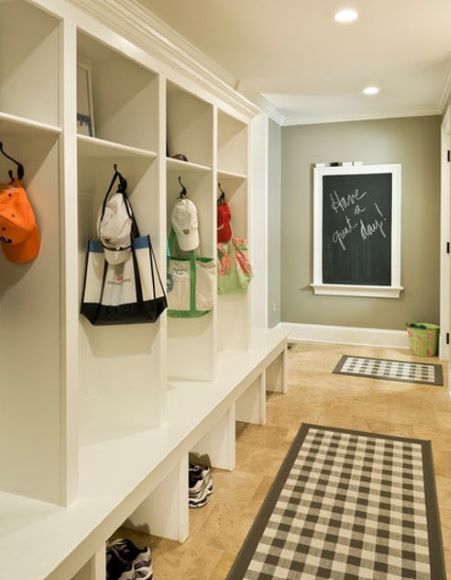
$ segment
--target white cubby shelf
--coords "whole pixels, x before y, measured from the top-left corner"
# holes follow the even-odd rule
[[[129,146],[84,135],[77,135],[78,147],[78,152],[81,157],[94,158],[112,158],[119,159],[139,157],[154,159],[158,156],[156,152]]]
[[[231,182],[237,182],[239,183],[246,180],[248,175],[232,172],[233,171],[228,171],[218,170],[218,181]]]
[[[235,421],[265,424],[265,389],[286,391],[286,336],[283,331],[251,328],[251,292],[215,297],[213,311],[198,319],[170,319],[165,311],[155,324],[94,327],[79,314],[88,240],[96,238],[98,211],[111,180],[115,164],[127,180],[129,197],[142,234],[150,234],[162,280],[166,280],[166,248],[172,208],[180,191],[179,176],[198,210],[201,256],[217,258],[216,220],[218,180],[226,192],[236,235],[249,238],[252,194],[249,158],[249,126],[257,109],[231,90],[209,90],[199,77],[193,76],[136,42],[124,37],[83,10],[82,0],[0,0],[0,138],[6,151],[25,165],[24,182],[40,228],[43,243],[38,257],[29,265],[10,264],[0,251],[0,325],[4,338],[0,346],[1,400],[6,412],[0,426],[0,461],[9,468],[0,472],[0,578],[16,578],[19,561],[21,577],[54,580],[105,580],[105,541],[123,524],[165,537],[184,542],[189,534],[187,466],[189,453],[209,454],[213,466],[233,470],[235,463]],[[93,135],[77,134],[77,64],[91,70]],[[98,10],[125,10],[129,9],[106,0]],[[0,157],[0,171],[5,177],[12,164]],[[172,158],[177,154],[186,154],[187,162]]]
[[[4,140],[4,136],[17,135],[24,137],[37,135],[41,133],[54,134],[61,134],[61,128],[59,127],[43,123],[30,119],[2,112],[0,112],[0,134]]]
[[[252,241],[248,239],[250,210],[250,195],[247,175],[248,161],[248,130],[247,125],[222,111],[218,113],[218,165],[217,180],[221,187],[231,211],[231,221],[233,236],[245,238],[250,245]],[[244,350],[249,349],[251,324],[251,297],[249,291],[218,296],[218,326],[221,330],[217,345],[219,352],[226,351]]]
[[[60,119],[60,57],[62,49],[61,42],[61,20],[31,3],[23,1],[0,2],[0,111],[14,116],[32,120],[44,125],[58,126]]]
[[[169,172],[192,173],[199,172],[201,173],[211,171],[211,167],[197,163],[175,159],[168,157],[166,159],[168,173]]]
[[[100,139],[120,143],[141,149],[155,151],[157,147],[158,137],[157,127],[158,111],[158,75],[126,56],[116,49],[79,30],[77,37],[77,61],[90,69],[91,75],[94,136]]]
[[[248,160],[248,124],[220,110],[218,116],[218,168],[220,172],[243,176],[247,175],[249,165]]]

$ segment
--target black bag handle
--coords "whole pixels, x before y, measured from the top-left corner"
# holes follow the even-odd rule
[[[120,175],[118,171],[117,172],[117,167],[118,166],[114,165],[115,171],[102,204],[102,210],[100,218],[100,222],[103,218],[105,213],[107,201],[108,201],[109,196],[114,184],[119,177]]]
[[[100,219],[100,223],[103,218],[105,213],[106,207],[110,194],[117,179],[119,179],[120,183],[118,189],[118,193],[122,194],[125,204],[127,213],[132,220],[131,237],[131,243],[134,238],[140,237],[140,233],[135,216],[126,191],[127,187],[127,182],[123,175],[117,170],[117,166],[118,165],[114,164],[114,173],[111,181],[107,191],[104,198],[102,205],[102,209]]]

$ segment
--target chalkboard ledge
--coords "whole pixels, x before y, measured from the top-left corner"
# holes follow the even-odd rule
[[[399,286],[372,286],[358,285],[311,283],[311,286],[315,295],[355,296],[360,297],[390,298],[395,299],[399,298],[403,287]]]

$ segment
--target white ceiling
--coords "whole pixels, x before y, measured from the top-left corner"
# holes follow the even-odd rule
[[[285,124],[339,120],[440,113],[450,86],[451,41],[451,0],[317,0],[139,0],[143,5],[231,74],[241,92],[264,95],[283,116]],[[333,20],[333,14],[342,7],[354,7],[361,16],[355,23],[340,25]],[[366,97],[360,93],[366,85],[377,85],[382,90],[378,96]]]

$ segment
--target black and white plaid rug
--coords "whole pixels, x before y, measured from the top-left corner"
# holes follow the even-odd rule
[[[228,580],[318,579],[327,578],[338,580],[391,579],[446,580],[441,539],[430,442],[303,424],[292,446],[228,576]]]
[[[426,363],[417,363],[402,361],[343,355],[332,373],[381,379],[393,381],[399,381],[413,383],[429,384],[439,386],[443,385],[442,365],[438,364]]]

